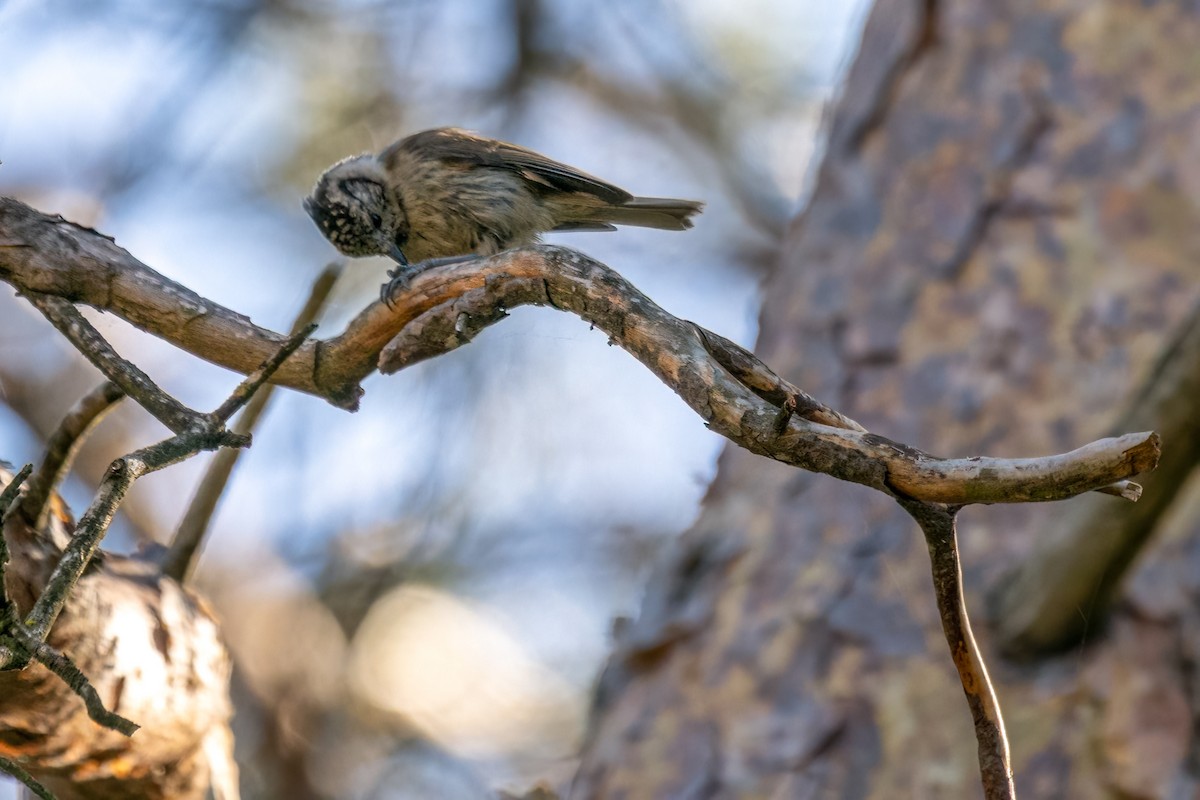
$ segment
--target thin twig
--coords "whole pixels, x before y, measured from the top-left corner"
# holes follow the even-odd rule
[[[129,736],[136,732],[140,726],[120,715],[107,709],[95,689],[71,659],[35,637],[28,631],[18,626],[12,633],[21,645],[40,663],[64,681],[84,702],[90,718],[98,724]]]
[[[4,643],[6,666],[21,665],[31,657],[59,676],[85,703],[89,716],[99,724],[130,736],[138,728],[134,723],[107,709],[86,677],[68,657],[46,644],[47,635],[65,606],[69,595],[93,557],[121,501],[137,478],[188,458],[203,450],[247,446],[250,440],[248,436],[225,430],[225,420],[252,397],[254,393],[304,340],[311,331],[306,329],[293,336],[258,370],[246,379],[212,415],[195,415],[198,425],[150,447],[139,449],[112,463],[90,507],[80,520],[43,590],[25,620],[17,621],[10,605],[6,605],[0,615],[0,638]],[[3,497],[16,495],[11,487]]]
[[[248,445],[248,439],[223,430],[194,432],[173,437],[115,460],[110,466],[92,503],[79,522],[69,544],[60,558],[43,592],[26,618],[25,624],[36,638],[43,642],[62,609],[71,590],[90,562],[119,505],[135,480],[145,475],[182,461],[202,451],[226,447],[238,447]]]
[[[799,388],[781,378],[754,354],[745,348],[728,339],[698,325],[694,325],[697,334],[701,339],[708,353],[740,382],[760,397],[783,410],[820,424],[862,432],[867,429],[855,421],[824,405]]]
[[[291,335],[275,353],[240,383],[226,400],[213,412],[213,416],[223,423],[247,403],[254,394],[307,339],[312,332],[317,329],[317,324],[309,324]]]
[[[32,465],[28,464],[16,473],[0,493],[0,610],[8,609],[10,604],[5,577],[5,570],[9,561],[9,554],[6,539],[3,532],[4,524],[12,512],[20,506],[17,502],[22,485],[32,472]]]
[[[59,297],[27,291],[24,295],[77,349],[111,381],[117,385],[170,430],[177,433],[203,428],[206,423],[201,415],[180,403],[164,391],[138,367],[122,357],[70,302]]]
[[[1102,488],[1095,490],[1096,492],[1110,495],[1136,502],[1140,499],[1144,488],[1139,484],[1135,482],[1127,480],[1123,480]]]
[[[22,485],[32,472],[32,465],[28,464],[16,473],[0,493],[0,612],[9,612],[11,607],[11,601],[8,594],[5,573],[9,560],[7,541],[4,535],[4,524],[10,515],[18,506],[17,501]],[[0,668],[6,660],[0,653]]]
[[[145,475],[190,458],[199,452],[227,447],[245,447],[251,442],[248,436],[225,430],[223,421],[251,396],[307,337],[307,329],[293,336],[257,370],[239,385],[214,414],[200,416],[203,426],[133,452],[111,464],[92,503],[79,522],[70,542],[63,552],[45,588],[24,621],[31,634],[43,642],[65,604],[71,590],[93,557],[119,505],[135,480]]]
[[[114,382],[106,381],[84,396],[67,414],[47,441],[46,454],[36,473],[31,479],[21,502],[21,508],[26,518],[33,521],[34,530],[43,530],[47,523],[51,505],[50,501],[57,486],[70,469],[78,450],[87,434],[125,394]]]
[[[32,464],[27,464],[18,471],[0,493],[0,523],[7,519],[19,495],[21,486],[33,471]]]
[[[971,628],[965,601],[956,535],[956,508],[902,500],[900,504],[921,526],[929,549],[933,582],[944,633],[973,717],[978,749],[978,756],[985,797],[989,800],[1016,800],[1009,749],[1002,716],[995,692]]]
[[[163,573],[185,584],[194,566],[197,554],[209,528],[215,510],[242,450],[227,448],[218,451],[213,458],[176,531],[162,564]],[[323,308],[341,271],[340,265],[336,264],[325,269],[314,283],[308,298],[292,326],[293,337],[302,332],[312,325]],[[251,434],[273,394],[274,386],[266,384],[255,393],[233,425],[233,432],[244,435]]]
[[[7,758],[0,757],[0,770],[16,779],[31,791],[39,800],[56,800],[55,796],[16,762]]]
[[[4,534],[5,524],[11,514],[19,507],[17,502],[22,485],[32,472],[32,464],[27,464],[13,476],[0,494],[0,671],[21,666],[28,661],[17,647],[8,646],[12,638],[9,634],[10,630],[20,625],[17,617],[16,608],[9,596],[6,577],[7,566],[10,559],[7,541]]]

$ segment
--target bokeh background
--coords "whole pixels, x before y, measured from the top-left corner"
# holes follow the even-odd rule
[[[303,214],[298,201],[327,164],[425,128],[452,123],[521,143],[643,194],[701,199],[708,207],[686,235],[640,230],[555,237],[614,266],[671,312],[752,346],[761,277],[773,268],[783,229],[803,202],[825,108],[852,53],[867,3],[806,0],[344,0],[48,0],[0,2],[0,192],[99,229],[164,274],[276,331],[286,329],[320,270],[336,256]],[[614,618],[636,611],[647,571],[663,547],[694,518],[722,443],[661,384],[580,320],[545,309],[522,309],[468,347],[388,378],[370,378],[361,410],[353,416],[307,396],[279,392],[223,500],[196,579],[223,617],[236,666],[236,730],[245,797],[467,798],[569,776]],[[25,302],[5,291],[0,298],[0,460],[35,461],[62,412],[101,378]],[[104,334],[167,389],[194,408],[212,408],[238,379],[104,315],[90,315]],[[207,462],[204,456],[138,482],[105,544],[121,552],[169,539]],[[79,511],[109,459],[166,435],[148,415],[128,403],[105,422],[86,447],[63,493]],[[333,335],[377,293],[386,264],[368,260],[347,265],[317,335]],[[14,797],[12,783],[0,778],[0,797]]]

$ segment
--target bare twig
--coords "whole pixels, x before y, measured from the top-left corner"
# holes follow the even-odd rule
[[[779,377],[753,353],[728,339],[696,325],[695,329],[709,354],[735,378],[760,397],[773,405],[815,423],[855,431],[866,432],[865,428],[858,423],[821,403],[797,387]]]
[[[1140,499],[1143,492],[1143,487],[1136,482],[1125,480],[1113,484],[1096,490],[1096,492],[1103,494],[1107,494],[1136,502]]]
[[[9,561],[7,542],[3,533],[4,523],[12,511],[18,507],[17,501],[22,485],[32,472],[32,465],[27,464],[13,476],[11,480],[0,493],[0,614],[7,613],[11,607],[11,602],[8,593],[5,578],[5,570]],[[0,665],[5,659],[0,653]],[[0,617],[0,626],[4,618]]]
[[[930,555],[933,582],[944,633],[973,717],[978,747],[980,769],[985,795],[988,800],[1013,800],[1015,796],[1010,755],[1001,712],[991,681],[971,628],[964,597],[956,534],[956,508],[903,500],[899,503],[920,525],[925,536]]]
[[[30,790],[39,800],[56,800],[55,796],[16,762],[0,756],[0,771],[8,774],[17,780]]]
[[[74,307],[69,301],[50,295],[28,292],[26,296],[69,341],[111,381],[118,386],[169,429],[176,433],[205,428],[207,423],[200,414],[184,406],[156,385],[152,379],[136,366],[121,357],[94,327]]]
[[[17,502],[22,485],[32,472],[32,465],[28,464],[15,474],[0,494],[0,669],[6,668],[15,661],[19,660],[19,647],[12,647],[9,643],[8,629],[19,625],[16,610],[9,595],[6,576],[6,571],[10,558],[7,540],[4,534],[5,523],[18,506]]]
[[[19,495],[21,486],[24,481],[32,472],[32,465],[28,464],[20,470],[16,474],[0,493],[0,524],[6,519]],[[0,567],[4,562],[0,560]]]
[[[9,632],[33,658],[63,680],[84,702],[90,718],[98,724],[129,736],[136,732],[140,726],[120,715],[106,709],[96,690],[71,659],[38,639],[22,626],[14,626]]]
[[[182,434],[128,454],[112,463],[91,505],[79,521],[71,541],[58,562],[45,589],[26,618],[25,625],[38,640],[43,642],[62,609],[71,590],[90,562],[120,503],[135,480],[145,475],[184,460],[202,451],[225,447],[239,447],[248,444],[247,438],[219,429]]]
[[[224,420],[248,400],[253,390],[264,383],[271,375],[305,339],[310,331],[306,329],[292,337],[258,369],[239,386],[214,414],[197,417],[206,421],[203,428],[183,433],[115,460],[111,465],[91,505],[80,520],[71,541],[60,558],[43,592],[26,618],[26,626],[35,638],[44,641],[73,587],[92,558],[120,503],[136,479],[191,457],[199,452],[224,447],[243,447],[249,445],[249,437],[224,430]]]
[[[31,520],[35,530],[45,529],[50,508],[50,501],[57,486],[69,470],[86,435],[124,395],[123,391],[112,382],[106,381],[83,397],[67,414],[47,442],[47,452],[37,472],[31,479],[21,502],[21,508],[27,519]]]
[[[276,352],[240,383],[226,400],[213,412],[213,416],[222,423],[227,422],[229,418],[246,404],[258,389],[264,385],[270,377],[307,339],[312,332],[317,328],[317,324],[309,324],[292,334]]]
[[[187,581],[219,500],[241,453],[241,449],[228,448],[217,451],[176,531],[162,565],[163,573],[183,583]],[[312,325],[321,311],[341,271],[340,265],[332,265],[325,269],[314,283],[308,299],[293,324],[292,335],[302,334]],[[267,385],[256,391],[234,424],[233,432],[243,435],[250,435],[264,411],[273,392],[273,386]]]
[[[205,449],[246,446],[249,438],[224,430],[224,420],[251,397],[253,392],[312,331],[305,330],[288,341],[278,353],[240,385],[219,410],[224,413],[196,418],[205,421],[205,429],[188,431],[114,461],[92,504],[77,525],[76,530],[33,608],[23,621],[18,621],[5,597],[0,635],[5,645],[4,668],[22,667],[31,657],[62,678],[84,701],[90,717],[98,723],[130,736],[139,726],[106,709],[95,690],[70,659],[45,643],[50,630],[66,603],[68,596],[90,562],[122,499],[137,478],[185,459]],[[6,511],[31,468],[27,466],[6,488],[0,498]]]
[[[62,553],[46,585],[24,620],[17,620],[10,603],[5,604],[0,615],[0,641],[4,646],[4,668],[19,668],[34,659],[60,677],[84,702],[90,717],[99,724],[129,736],[139,727],[127,719],[106,709],[93,686],[69,658],[46,644],[47,637],[73,589],[89,564],[121,501],[137,478],[183,460],[203,450],[247,446],[249,437],[225,430],[224,424],[229,415],[235,413],[306,338],[312,329],[305,329],[293,336],[259,369],[249,376],[213,414],[195,416],[204,425],[179,434],[155,445],[138,450],[113,462],[92,504],[80,520],[69,543]],[[15,496],[15,480],[0,498]]]
[[[7,542],[3,534],[3,525],[10,515],[18,506],[17,502],[22,485],[32,472],[32,464],[27,464],[13,476],[11,480],[0,493],[0,612],[7,611],[10,607],[10,601],[5,580],[5,570],[9,561]],[[0,658],[1,664],[4,658]]]

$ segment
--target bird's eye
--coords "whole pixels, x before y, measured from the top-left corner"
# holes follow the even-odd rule
[[[379,230],[382,226],[382,221],[381,217],[377,214],[371,212],[370,217],[371,222],[375,229]]]

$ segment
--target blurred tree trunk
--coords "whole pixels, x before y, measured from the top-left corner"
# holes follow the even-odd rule
[[[1049,454],[1104,435],[1200,292],[1200,4],[1074,0],[879,0],[831,125],[830,141],[811,206],[791,228],[782,266],[766,288],[758,353],[782,375],[881,434],[945,456]],[[971,721],[938,625],[924,543],[912,521],[888,498],[730,449],[724,452],[702,516],[654,578],[639,619],[624,628],[600,686],[574,798],[980,797]],[[1007,718],[1021,798],[1200,797],[1200,549],[1194,500],[1177,509],[1138,563],[1107,623],[1090,617],[1086,644],[1063,655],[1021,666],[990,657]],[[966,581],[986,653],[994,653],[983,618],[983,596],[1067,510],[1063,505],[969,508],[960,519]],[[1071,503],[1111,503],[1111,498],[1086,496]]]

